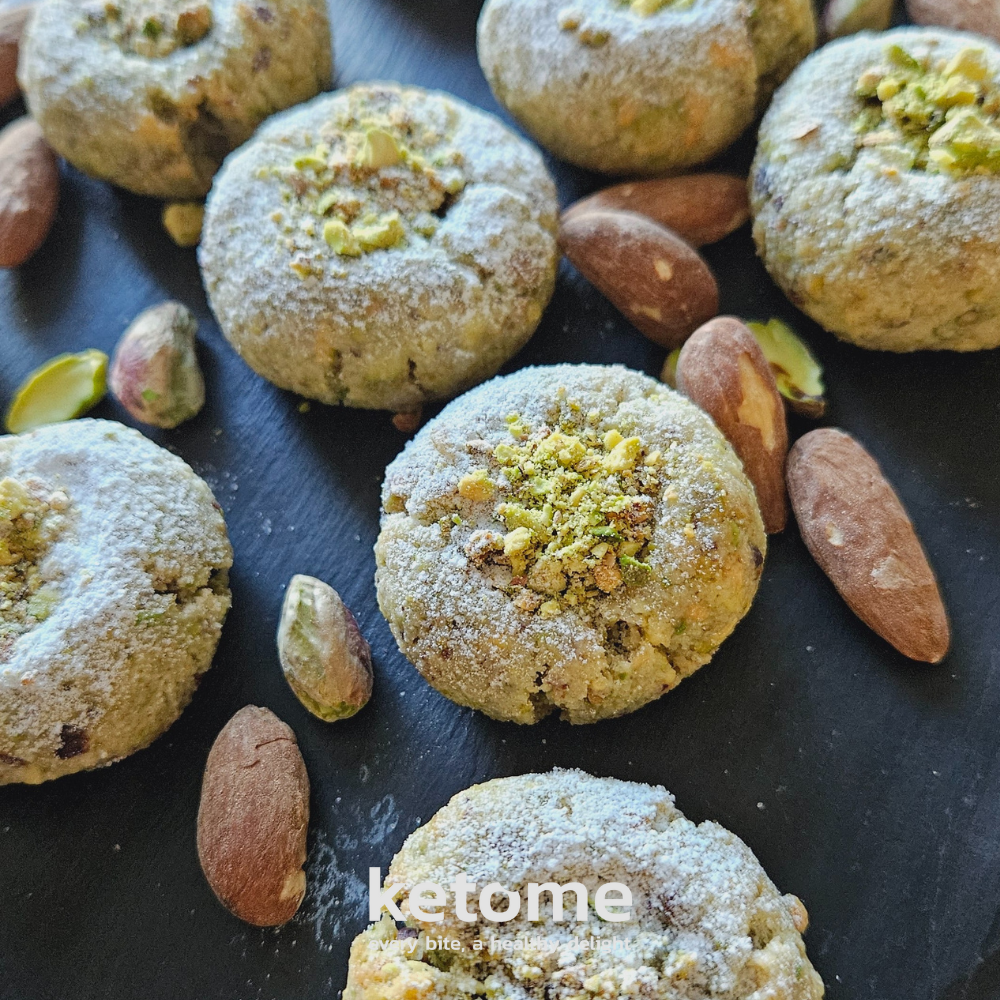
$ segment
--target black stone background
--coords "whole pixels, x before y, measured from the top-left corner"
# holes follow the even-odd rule
[[[954,626],[953,651],[940,667],[917,666],[898,655],[856,619],[809,557],[794,526],[772,540],[760,593],[750,613],[710,665],[665,698],[630,716],[583,729],[549,719],[531,729],[502,724],[450,703],[427,686],[401,656],[376,605],[372,581],[381,474],[405,441],[383,414],[313,406],[302,415],[298,399],[257,378],[227,347],[206,306],[193,251],[174,248],[159,226],[159,205],[63,170],[62,204],[53,234],[31,263],[0,275],[0,404],[31,369],[57,352],[95,346],[110,352],[128,321],[142,309],[172,296],[196,311],[209,398],[201,415],[175,432],[143,431],[184,457],[212,486],[225,511],[237,557],[232,577],[234,603],[213,669],[183,716],[153,747],[109,768],[38,787],[0,788],[0,997],[41,1000],[335,997],[344,984],[349,942],[366,923],[368,865],[386,866],[408,833],[469,783],[558,766],[667,785],[690,818],[714,818],[746,840],[780,888],[802,896],[812,916],[807,947],[834,1000],[980,1000],[1000,996],[1000,725],[1000,655],[998,649],[1000,487],[996,466],[1000,353],[893,356],[842,345],[794,311],[756,261],[747,227],[705,252],[720,278],[723,310],[751,317],[782,316],[803,333],[826,367],[830,404],[825,424],[844,426],[871,449],[904,499],[940,578]],[[248,702],[268,706],[295,728],[313,783],[308,893],[297,919],[280,930],[252,930],[215,902],[197,867],[194,833],[202,768],[213,738],[233,712]],[[475,1],[333,0],[338,84],[380,77],[442,88],[498,113],[475,59]],[[295,571],[327,579],[354,609],[374,651],[376,678],[372,703],[355,719],[327,726],[305,713],[281,677],[272,640],[284,585]],[[656,374],[664,357],[564,262],[553,301],[534,339],[506,368],[561,361],[620,362]],[[563,203],[598,186],[599,178],[550,160]],[[753,149],[748,138],[727,156],[723,165],[745,171]],[[132,422],[112,400],[93,415]]]

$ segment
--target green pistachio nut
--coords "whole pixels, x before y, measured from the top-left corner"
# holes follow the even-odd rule
[[[799,414],[813,418],[820,418],[825,411],[826,401],[821,367],[803,341],[785,324],[777,319],[771,319],[767,323],[751,322],[746,324],[754,334],[774,374],[778,389],[790,409]]]
[[[126,329],[114,352],[109,377],[111,391],[126,410],[138,421],[162,428],[172,428],[197,414],[204,403],[205,389],[195,350],[197,323],[190,311],[182,304],[168,301],[144,311]]]
[[[289,583],[282,609],[277,636],[278,655],[286,680],[304,707],[320,719],[331,722],[351,716],[363,708],[370,698],[373,680],[370,649],[350,611],[333,588],[318,579],[304,575],[295,575]]]
[[[12,433],[21,433],[48,424],[64,421],[82,415],[99,402],[106,393],[107,355],[98,350],[89,349],[79,353],[58,355],[31,373],[18,389],[6,416],[6,428]]]

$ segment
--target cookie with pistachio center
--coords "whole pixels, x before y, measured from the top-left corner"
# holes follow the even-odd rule
[[[448,95],[390,84],[362,84],[321,98],[276,118],[227,161],[208,200],[199,254],[211,305],[227,338],[253,369],[277,385],[328,403],[405,411],[458,392],[491,375],[531,336],[551,295],[557,263],[555,189],[536,150],[492,117]]]
[[[427,425],[388,468],[383,489],[383,518],[376,549],[378,601],[402,650],[431,684],[451,699],[500,718],[529,724],[554,711],[578,724],[629,712],[656,698],[707,662],[749,607],[757,588],[766,543],[756,498],[732,449],[704,413],[678,394],[646,376],[618,367],[564,365],[528,369],[494,380],[456,400]]]
[[[706,162],[731,144],[766,105],[774,89],[815,45],[816,27],[810,0],[761,0],[750,5],[736,0],[487,0],[479,20],[477,45],[480,64],[496,97],[548,150],[579,166],[611,173],[658,173]]]
[[[0,438],[0,783],[36,783],[117,760],[150,743],[178,717],[211,661],[230,602],[227,578],[232,556],[222,515],[207,485],[182,461],[136,432],[113,422],[86,419]]]
[[[751,205],[757,249],[773,277],[797,306],[839,337],[868,348],[901,351],[924,349],[975,350],[1000,346],[1000,241],[995,222],[1000,202],[1000,47],[984,38],[942,29],[903,28],[880,34],[862,33],[830,44],[805,61],[780,90],[762,123],[752,175]]]
[[[331,39],[325,4],[316,0],[40,0],[21,45],[19,79],[31,111],[52,147],[80,170],[141,194],[184,200],[204,196],[225,154],[245,141],[268,115],[313,96],[331,80]]]

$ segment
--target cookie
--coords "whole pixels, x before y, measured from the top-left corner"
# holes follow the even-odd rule
[[[181,460],[134,431],[111,421],[82,419],[0,439],[0,783],[36,783],[113,762],[149,744],[173,723],[190,699],[201,675],[209,668],[230,603],[227,576],[233,558],[222,515],[207,485]]]
[[[674,391],[644,375],[621,367],[561,365],[526,369],[492,381],[455,400],[424,427],[387,469],[383,490],[383,516],[376,548],[378,601],[400,647],[428,682],[449,698],[503,720],[532,723],[555,710],[575,724],[628,713],[665,693],[708,661],[750,606],[758,585],[766,542],[757,501],[736,455],[705,413]]]
[[[781,89],[762,123],[752,177],[751,201],[757,250],[772,276],[797,306],[836,336],[866,348],[896,351],[927,349],[974,350],[1000,346],[1000,234],[995,223],[1000,203],[1000,50],[985,38],[945,30],[904,28],[881,34],[862,33],[828,45],[804,62]]]
[[[733,0],[524,0],[488,0],[482,11],[478,31],[478,59],[496,97],[542,145],[572,164],[609,173],[661,173],[708,161],[732,143],[764,108],[774,89],[815,45],[816,27],[810,0],[769,0],[751,5]]]
[[[796,896],[780,894],[747,845],[715,822],[692,823],[675,807],[673,797],[661,787],[592,776],[576,770],[495,779],[460,792],[427,823],[411,834],[392,862],[384,885],[401,885],[405,926],[400,929],[386,916],[357,937],[352,945],[344,1000],[460,1000],[481,994],[500,1000],[665,997],[693,1000],[820,1000],[825,989],[807,956],[801,935],[809,917]],[[508,921],[495,923],[482,917],[477,896],[491,882],[521,897],[518,914]],[[443,905],[431,907],[427,893],[422,906],[443,914],[439,922],[416,918],[406,895],[422,881],[443,888]],[[595,910],[600,887],[614,881],[631,893],[631,908],[606,911],[626,920],[605,920]],[[529,884],[566,886],[562,921],[555,920],[550,892],[540,894],[537,921],[528,916]],[[476,888],[465,898],[472,921],[458,919],[453,882],[462,872]],[[569,882],[583,885],[592,904],[581,923]],[[495,892],[491,904],[499,913],[511,908],[510,898]],[[447,951],[430,948],[439,939],[458,943]]]
[[[536,150],[492,117],[447,94],[389,84],[363,84],[322,97],[272,120],[223,166],[208,200],[199,258],[211,305],[227,338],[253,369],[278,386],[326,403],[403,411],[417,409],[424,401],[451,396],[491,375],[530,338],[553,291],[557,262],[555,189]]]
[[[30,110],[53,148],[81,171],[143,195],[176,199],[197,198],[208,192],[212,177],[227,153],[247,140],[265,117],[313,96],[331,82],[331,37],[323,0],[55,0],[40,0],[20,48],[19,79]]]

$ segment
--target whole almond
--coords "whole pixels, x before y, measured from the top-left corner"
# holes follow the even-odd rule
[[[572,204],[564,211],[564,217],[579,212],[611,209],[633,211],[648,217],[672,230],[691,245],[697,247],[716,242],[733,232],[747,222],[750,214],[747,185],[745,178],[719,173],[703,173],[618,184],[599,191]]]
[[[20,43],[27,21],[34,8],[34,4],[28,3],[0,9],[0,105],[4,105],[19,95],[19,88],[17,80],[17,69]]]
[[[1000,6],[993,0],[907,0],[906,9],[913,22],[920,25],[937,26],[974,32],[1000,41]]]
[[[788,446],[788,439],[784,405],[771,368],[752,332],[735,317],[717,317],[699,328],[684,345],[677,360],[676,377],[678,389],[709,414],[741,459],[747,476],[754,485],[766,531],[775,534],[783,530],[787,521],[784,469]]]
[[[277,926],[293,918],[305,894],[306,837],[309,818],[309,780],[293,731],[266,708],[247,706],[235,714],[216,738],[206,764],[198,816],[197,844],[200,863],[208,883],[222,904],[238,918],[257,926]]]
[[[32,256],[44,240],[50,229],[58,206],[59,178],[55,155],[45,141],[40,128],[34,120],[26,117],[16,120],[0,132],[0,267],[7,268],[18,266]]]
[[[915,660],[937,663],[946,655],[950,640],[949,625],[937,582],[906,511],[873,457],[855,440],[842,430],[825,428],[803,435],[790,450],[787,466],[788,491],[802,537],[814,558],[858,617],[903,654]]]
[[[705,261],[686,243],[667,228],[635,212],[612,210],[576,211],[562,219],[560,230],[560,244],[566,256],[643,334],[656,343],[669,349],[679,346],[698,326],[718,311],[718,290],[715,279]]]

